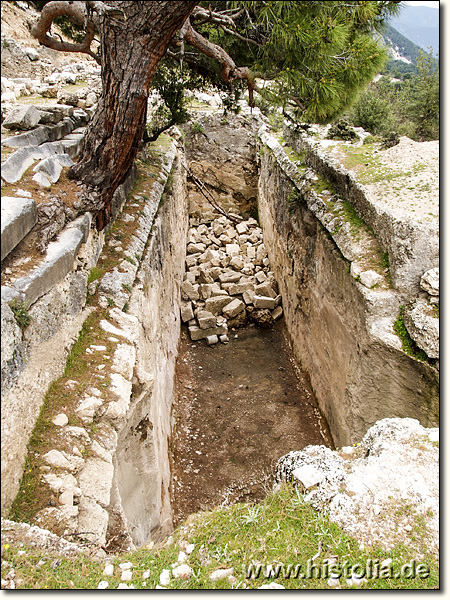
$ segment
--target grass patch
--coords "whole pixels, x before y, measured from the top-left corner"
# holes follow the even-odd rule
[[[102,278],[105,274],[105,270],[97,266],[94,266],[90,271],[88,277],[87,283],[88,285],[94,281],[95,281]]]
[[[343,215],[345,219],[350,225],[353,230],[359,230],[360,228],[364,228],[369,229],[364,220],[359,217],[354,208],[348,201],[342,201],[343,211]]]
[[[9,304],[12,311],[15,319],[19,327],[22,331],[26,329],[30,324],[32,319],[28,312],[29,307],[27,303],[22,303],[19,299],[15,298]]]
[[[117,398],[111,397],[108,387],[112,381],[108,380],[110,356],[115,351],[115,344],[109,340],[109,336],[99,325],[101,319],[110,319],[109,312],[96,306],[97,294],[89,296],[89,304],[94,307],[82,326],[80,333],[67,358],[64,374],[52,384],[44,398],[41,409],[28,445],[24,471],[17,496],[12,505],[9,515],[13,520],[30,522],[40,510],[57,505],[58,499],[56,494],[42,481],[43,467],[42,455],[54,448],[73,454],[73,440],[61,438],[61,430],[51,422],[58,413],[65,412],[69,418],[69,425],[84,427],[94,440],[101,426],[94,421],[90,424],[83,423],[75,411],[79,401],[90,387],[95,387],[100,390],[105,403]],[[97,265],[90,270],[88,277],[88,284],[99,279],[119,265],[123,258],[135,266],[137,261],[111,248],[108,242],[112,240],[130,240],[139,225],[138,219],[127,221],[116,219],[105,233],[105,244]],[[124,207],[124,213],[135,216],[144,208],[150,197],[151,189],[157,175],[145,178],[145,167],[142,163],[138,166],[140,177]],[[161,160],[157,153],[162,144],[160,139],[150,153],[150,160],[158,173]],[[85,352],[90,345],[106,345],[106,351]],[[17,313],[25,326],[26,311],[23,306]],[[171,142],[171,138],[161,135],[163,145]],[[80,443],[79,448],[82,454],[89,450]],[[68,379],[76,381],[75,386],[67,385]],[[114,306],[114,299],[108,299],[108,306]],[[123,286],[130,292],[131,286]],[[130,200],[133,194],[137,197]],[[97,369],[104,364],[105,368]]]
[[[171,578],[168,589],[256,589],[264,583],[276,581],[288,589],[327,589],[327,577],[322,566],[326,558],[336,556],[342,566],[346,560],[352,565],[366,565],[368,559],[378,560],[392,559],[392,573],[399,572],[402,565],[414,558],[414,552],[409,548],[399,545],[389,552],[376,548],[360,549],[358,541],[349,536],[323,514],[317,512],[304,500],[304,496],[290,485],[285,485],[279,491],[269,494],[259,506],[239,504],[191,516],[173,535],[174,544],[152,548],[144,547],[134,552],[112,556],[109,562],[114,563],[114,575],[107,577],[102,574],[104,565],[85,556],[61,558],[56,565],[53,557],[33,549],[22,555],[17,554],[18,547],[2,547],[2,559],[8,561],[8,566],[2,567],[6,574],[13,567],[22,589],[96,589],[101,580],[108,580],[108,589],[115,589],[121,582],[119,564],[129,560],[132,564],[132,580],[126,583],[138,589],[154,589],[159,582],[159,576],[163,569],[170,569],[177,560],[179,549],[186,543],[194,544],[194,550],[187,560],[194,572],[189,580]],[[366,589],[427,589],[439,587],[437,558],[426,554],[420,561],[429,567],[430,575],[425,578],[370,579],[361,586]],[[313,563],[322,567],[310,570],[315,577],[285,577],[288,565],[301,565],[303,574],[307,572],[307,564],[318,552],[320,547],[320,554]],[[211,580],[209,576],[216,569],[233,567],[233,579]],[[265,577],[266,573],[257,565],[272,565],[276,573],[271,577]],[[340,578],[341,587],[348,588],[345,579]],[[253,564],[253,575],[260,575],[252,578],[248,568]]]
[[[87,354],[85,349],[92,344],[102,344],[106,346],[108,353],[113,351],[113,346],[107,335],[99,326],[100,319],[108,316],[102,311],[93,311],[86,319],[81,329],[77,340],[74,344],[67,358],[65,369],[62,377],[51,384],[44,398],[40,413],[29,442],[24,471],[20,485],[19,491],[11,507],[9,515],[12,520],[29,522],[38,511],[49,506],[57,500],[49,487],[41,483],[42,469],[42,460],[41,456],[53,448],[64,449],[72,454],[72,447],[62,448],[59,428],[52,423],[52,419],[60,412],[66,412],[69,417],[69,424],[89,428],[76,416],[75,409],[79,399],[90,386],[101,385],[101,378],[97,381],[95,369],[97,365],[104,361],[101,353]],[[77,389],[72,389],[66,385],[68,379],[78,381]]]
[[[317,192],[315,193],[322,194],[326,189],[333,195],[337,193],[337,191],[333,184],[319,173],[316,172],[317,180],[312,183],[312,189]]]

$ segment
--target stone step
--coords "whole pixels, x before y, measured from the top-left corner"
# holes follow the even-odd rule
[[[15,248],[35,225],[37,218],[37,213],[35,201],[31,198],[11,197],[1,197],[1,262]]]

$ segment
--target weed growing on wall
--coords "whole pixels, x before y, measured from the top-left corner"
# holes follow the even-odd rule
[[[28,304],[22,302],[16,298],[9,303],[9,305],[14,315],[14,317],[19,327],[22,331],[26,329],[29,325],[31,321],[31,317],[28,312]]]

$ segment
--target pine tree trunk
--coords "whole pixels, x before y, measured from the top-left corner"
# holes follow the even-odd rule
[[[110,222],[112,197],[118,186],[125,180],[137,153],[146,123],[148,96],[151,82],[159,64],[174,34],[182,25],[197,2],[185,1],[121,1],[105,3],[121,9],[126,17],[125,21],[105,15],[100,32],[102,92],[97,109],[84,140],[79,161],[71,169],[68,176],[82,181],[90,189],[94,188],[100,197],[100,210],[97,215],[97,226],[100,231]]]

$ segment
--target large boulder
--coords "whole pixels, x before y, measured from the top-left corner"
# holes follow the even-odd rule
[[[439,319],[435,312],[434,307],[424,299],[418,299],[409,304],[404,313],[404,320],[405,326],[409,334],[416,344],[420,348],[426,353],[429,358],[435,359],[439,358]]]
[[[41,116],[40,111],[35,107],[31,105],[27,106],[23,105],[12,110],[3,123],[3,125],[6,129],[15,130],[29,130],[35,128],[39,123]]]
[[[438,428],[426,429],[415,419],[386,418],[376,422],[368,431],[360,443],[334,451],[324,446],[308,446],[302,450],[289,452],[277,462],[276,477],[278,481],[292,480],[308,493],[304,499],[316,509],[327,511],[331,520],[339,524],[345,531],[359,540],[362,546],[381,545],[386,551],[401,542],[420,553],[425,546],[433,554],[438,554],[439,544],[439,465]]]

